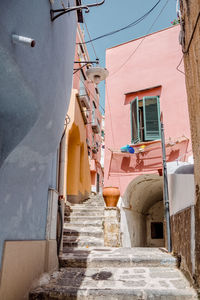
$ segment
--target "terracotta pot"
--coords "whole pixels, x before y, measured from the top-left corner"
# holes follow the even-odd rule
[[[105,203],[107,207],[116,207],[120,196],[120,192],[118,187],[104,187],[103,190],[103,196]]]

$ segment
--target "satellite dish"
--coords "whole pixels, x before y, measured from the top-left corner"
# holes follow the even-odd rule
[[[106,68],[98,67],[92,67],[86,71],[86,75],[88,78],[88,79],[97,84],[99,84],[99,83],[107,78],[109,74],[108,70]]]

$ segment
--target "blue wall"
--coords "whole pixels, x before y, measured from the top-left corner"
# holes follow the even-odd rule
[[[45,239],[48,188],[52,183],[52,161],[55,161],[55,155],[63,129],[64,120],[70,98],[76,33],[76,13],[72,12],[61,17],[52,23],[50,19],[50,5],[48,0],[1,0],[0,5],[0,122],[0,257],[1,257],[5,240],[40,240]],[[34,38],[36,42],[36,46],[32,48],[19,44],[13,44],[11,37],[12,33]]]

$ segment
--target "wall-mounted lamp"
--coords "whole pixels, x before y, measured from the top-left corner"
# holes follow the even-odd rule
[[[86,5],[80,5],[72,7],[65,8],[59,9],[54,9],[56,10],[51,9],[50,12],[51,17],[51,21],[53,21],[64,14],[65,14],[72,11],[82,11],[84,9],[87,14],[89,12],[89,7],[94,7],[102,5],[105,1],[106,0],[104,0],[99,3],[90,4]]]
[[[107,78],[109,74],[108,70],[105,68],[101,68],[103,67],[98,66],[99,62],[99,59],[96,59],[96,61],[76,61],[73,63],[79,63],[83,64],[80,68],[74,69],[74,74],[89,64],[97,64],[96,68],[95,66],[94,68],[93,66],[86,70],[86,75],[88,78],[90,80],[96,84],[100,84],[99,83]]]
[[[96,84],[100,84],[99,83],[107,78],[109,74],[108,70],[105,68],[103,68],[98,66],[96,67],[91,67],[90,69],[86,70],[86,75],[88,78],[89,79]]]

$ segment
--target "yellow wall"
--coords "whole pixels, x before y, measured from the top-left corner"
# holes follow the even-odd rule
[[[84,123],[80,108],[77,97],[77,90],[72,90],[72,92],[68,114],[70,118],[70,122],[67,127],[66,134],[66,150],[66,160],[67,168],[66,172],[67,190],[67,199],[69,202],[76,203],[82,202],[85,199],[87,199],[90,193],[91,186],[90,171],[89,163],[87,146],[86,141],[86,126]]]
[[[57,249],[57,245],[55,240],[51,240],[47,241],[6,241],[5,243],[3,257],[3,262],[0,281],[0,300],[23,300],[28,299],[28,293],[33,281],[38,279],[41,274],[45,272],[56,270],[58,266],[57,254],[56,253]]]

